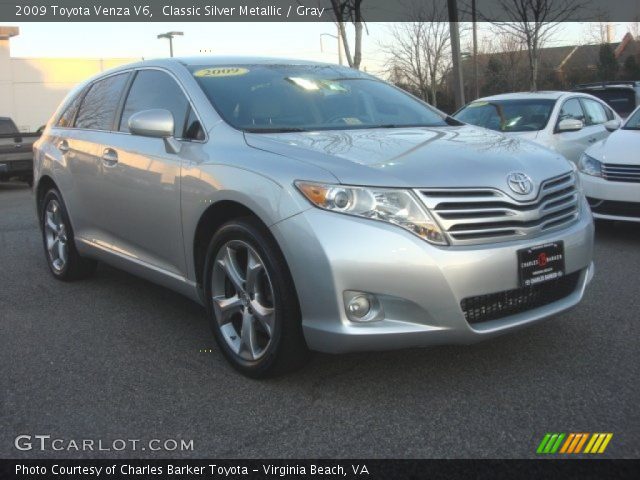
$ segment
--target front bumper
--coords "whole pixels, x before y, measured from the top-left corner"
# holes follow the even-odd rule
[[[312,208],[272,226],[272,231],[282,249],[291,271],[300,302],[305,338],[310,349],[333,353],[356,351],[393,349],[449,343],[472,343],[535,322],[573,307],[581,300],[586,286],[593,276],[593,223],[585,203],[578,221],[565,229],[532,239],[474,246],[436,247],[397,227],[385,223],[348,216]],[[463,299],[518,288],[517,250],[557,240],[565,241],[565,273],[579,272],[576,287],[569,295],[553,303],[505,317],[472,325],[466,320],[460,304]],[[354,290],[376,294],[384,312],[384,320],[368,323],[351,322],[345,313],[343,291]]]
[[[618,182],[606,180],[602,178],[581,173],[580,175],[584,193],[588,198],[594,218],[601,219],[640,222],[640,183],[626,182]]]

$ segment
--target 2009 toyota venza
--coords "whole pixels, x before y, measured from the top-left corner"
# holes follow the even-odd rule
[[[559,155],[528,142],[457,122],[404,92],[365,73],[333,65],[265,59],[201,58],[151,61],[118,68],[94,78],[71,93],[53,117],[35,148],[36,198],[45,251],[51,273],[61,280],[77,279],[93,272],[99,259],[176,290],[205,305],[221,351],[238,370],[255,377],[283,371],[300,364],[309,349],[330,352],[388,349],[446,343],[470,343],[535,322],[578,304],[592,276],[593,222],[573,166]]]

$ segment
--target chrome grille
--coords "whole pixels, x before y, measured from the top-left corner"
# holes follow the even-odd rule
[[[610,181],[640,183],[640,165],[610,164],[602,164],[602,170],[603,178]]]
[[[490,188],[434,189],[421,189],[417,190],[422,200],[448,236],[450,243],[459,245],[488,243],[530,237],[569,225],[579,217],[579,194],[576,188],[576,178],[572,172],[561,176],[552,178],[542,183],[536,200],[520,202],[499,190]]]

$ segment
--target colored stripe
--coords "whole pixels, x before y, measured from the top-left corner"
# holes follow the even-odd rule
[[[594,444],[596,441],[599,435],[595,433],[593,433],[583,453],[587,454],[591,453],[591,449]]]
[[[605,450],[613,435],[612,433],[607,433],[605,439],[599,449],[598,453],[604,453]]]
[[[581,452],[582,448],[586,441],[589,435],[588,433],[582,433],[581,435],[581,439],[577,446],[576,445],[575,450],[576,451],[572,452],[577,454]]]
[[[537,450],[537,452],[538,454],[543,453],[544,448],[548,441],[551,436],[551,434],[547,433],[544,437],[539,446]]]
[[[561,450],[559,452],[563,454],[567,452],[568,448],[574,439],[576,435],[577,434],[571,433],[563,445]]]
[[[598,452],[598,448],[599,449],[601,444],[605,438],[606,436],[606,434],[602,433],[600,433],[595,443],[592,448],[590,453],[594,454]]]
[[[562,441],[565,437],[565,434],[563,433],[561,434],[559,434],[559,435],[556,442],[552,448],[550,453],[555,454],[560,446],[560,445]]]
[[[558,436],[558,434],[553,434],[549,440],[544,450],[545,455],[546,454],[551,453],[551,450]]]
[[[575,434],[575,436],[574,440],[569,448],[567,453],[571,454],[574,453],[575,450],[578,444],[581,440],[582,438],[582,434]]]

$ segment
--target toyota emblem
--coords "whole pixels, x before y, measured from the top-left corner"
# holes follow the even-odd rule
[[[525,174],[520,172],[512,172],[507,177],[507,182],[511,190],[517,194],[526,195],[533,191],[533,183],[531,179]]]

